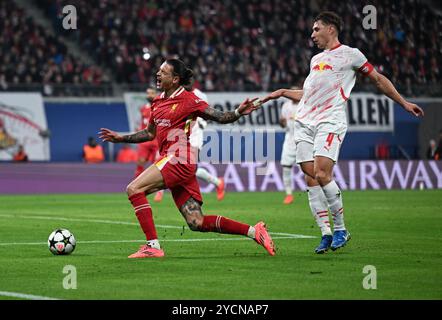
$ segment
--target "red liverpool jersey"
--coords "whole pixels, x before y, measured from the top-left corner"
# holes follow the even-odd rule
[[[190,147],[189,138],[193,124],[197,117],[208,107],[207,103],[199,98],[192,92],[186,91],[183,87],[179,87],[170,97],[164,98],[164,92],[159,96],[155,98],[152,104],[152,114],[149,122],[155,124],[156,128],[156,137],[158,141],[161,156],[169,155],[181,158],[185,156],[189,159],[190,153]]]

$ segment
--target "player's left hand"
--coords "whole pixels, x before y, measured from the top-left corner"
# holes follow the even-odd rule
[[[424,112],[422,108],[421,108],[417,105],[413,103],[407,102],[404,105],[404,109],[409,112],[416,116],[416,117],[423,116],[424,116]]]
[[[243,102],[241,103],[237,110],[241,115],[245,115],[249,114],[254,111],[258,109],[262,106],[262,101],[257,98],[255,98],[251,100],[248,98]]]
[[[101,141],[106,141],[115,143],[122,142],[123,139],[122,136],[115,132],[109,129],[105,128],[101,128],[99,134],[99,138],[103,140]]]

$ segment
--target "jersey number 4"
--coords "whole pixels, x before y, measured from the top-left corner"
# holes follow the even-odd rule
[[[327,146],[328,147],[330,147],[333,141],[335,134],[333,133],[329,133],[326,140]]]

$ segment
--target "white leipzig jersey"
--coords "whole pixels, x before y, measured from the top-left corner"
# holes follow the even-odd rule
[[[287,100],[282,106],[281,113],[281,117],[286,119],[286,124],[287,122],[286,128],[285,141],[288,141],[294,145],[295,145],[294,139],[295,117],[296,119],[297,108],[298,104],[293,102],[292,100]]]
[[[191,146],[196,148],[201,149],[203,145],[203,129],[207,126],[207,122],[203,119],[201,117],[197,117],[197,118],[192,128],[191,134],[189,140]],[[208,103],[208,99],[206,94],[196,88],[195,87],[192,91],[197,97],[204,101]]]
[[[316,55],[311,59],[310,68],[310,72],[304,83],[303,90],[303,96],[299,104],[296,120],[308,125],[316,125],[324,122],[344,124],[347,125],[347,115],[346,102],[355,84],[357,71],[367,76],[373,70],[373,66],[367,62],[367,58],[356,48],[352,48],[345,45],[339,45],[334,48],[322,52]]]

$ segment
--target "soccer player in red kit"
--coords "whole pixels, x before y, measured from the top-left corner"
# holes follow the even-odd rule
[[[127,193],[141,227],[146,237],[147,243],[141,246],[139,250],[128,258],[163,257],[165,252],[160,247],[152,215],[151,207],[148,202],[146,196],[156,191],[169,188],[176,205],[192,231],[211,232],[248,236],[264,247],[271,256],[275,254],[274,244],[262,221],[253,226],[232,220],[219,215],[203,215],[201,207],[203,202],[196,176],[197,158],[190,147],[189,138],[192,126],[197,116],[222,123],[231,123],[259,108],[261,104],[249,99],[245,100],[235,111],[223,112],[211,107],[192,92],[185,90],[183,86],[190,84],[193,73],[180,59],[168,59],[162,64],[157,73],[157,88],[163,91],[152,103],[152,114],[147,128],[129,135],[121,135],[111,130],[104,128],[100,129],[100,138],[106,141],[117,143],[140,143],[158,138],[160,158],[127,186]]]

